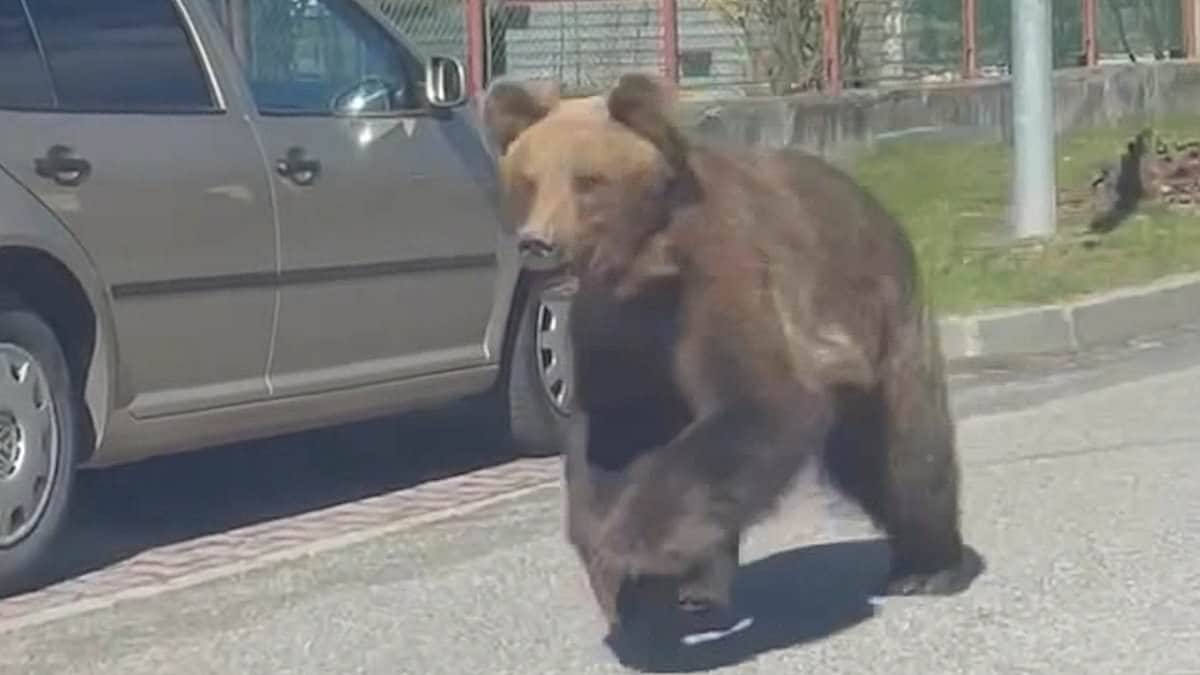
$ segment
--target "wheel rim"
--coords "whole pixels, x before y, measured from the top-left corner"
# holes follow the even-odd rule
[[[36,527],[50,500],[52,480],[59,460],[59,441],[56,414],[51,391],[43,369],[29,352],[14,344],[0,343],[0,547],[9,547],[19,542]]]
[[[568,303],[564,301],[544,299],[538,303],[536,314],[536,351],[535,358],[543,386],[543,391],[553,407],[560,413],[565,414],[569,411],[572,393],[571,381],[572,369],[566,321]]]

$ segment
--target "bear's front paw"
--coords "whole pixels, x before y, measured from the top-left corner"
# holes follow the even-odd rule
[[[617,560],[594,548],[588,550],[584,558],[584,562],[590,586],[599,608],[611,629],[620,623],[619,599],[622,588],[629,576],[628,569]]]

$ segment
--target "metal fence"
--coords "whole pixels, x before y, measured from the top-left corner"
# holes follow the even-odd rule
[[[585,93],[606,87],[622,72],[636,70],[663,73],[690,89],[736,88],[743,91],[775,93],[815,90],[836,93],[846,88],[874,87],[1005,76],[1010,58],[1010,3],[1006,0],[373,0],[421,49],[460,57],[467,63],[472,88],[478,90],[495,76],[550,77],[560,81],[568,92]],[[1107,62],[1196,58],[1200,0],[1053,0],[1054,65],[1075,68]]]

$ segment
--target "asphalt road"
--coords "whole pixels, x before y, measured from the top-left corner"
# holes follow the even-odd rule
[[[887,550],[857,512],[813,483],[802,483],[785,512],[750,535],[737,593],[741,603],[759,618],[754,628],[724,648],[699,651],[681,670],[747,673],[1117,673],[1200,674],[1200,413],[1200,336],[1184,331],[1122,349],[955,375],[954,397],[964,469],[964,526],[969,543],[986,558],[987,569],[966,593],[952,598],[871,599],[869,593],[887,569]],[[552,487],[475,513],[228,578],[0,635],[0,673],[16,675],[102,673],[115,675],[336,673],[405,674],[559,674],[627,672],[602,641],[602,627],[575,559],[562,539],[559,492]]]

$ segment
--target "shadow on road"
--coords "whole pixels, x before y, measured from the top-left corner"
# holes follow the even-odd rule
[[[828,637],[873,617],[872,596],[882,592],[889,571],[890,550],[886,540],[879,538],[799,547],[742,566],[735,583],[734,598],[739,611],[753,616],[756,622],[743,633],[714,643],[693,647],[655,645],[651,648],[643,642],[624,639],[610,640],[609,646],[623,666],[646,672],[669,673],[699,672],[735,665],[772,651],[789,648]],[[972,548],[970,555],[978,555]]]
[[[56,560],[43,582],[47,585],[103,568],[149,549],[395,491],[510,461],[513,456],[454,409],[397,417],[153,459],[135,464],[80,473],[67,530],[51,559]]]

